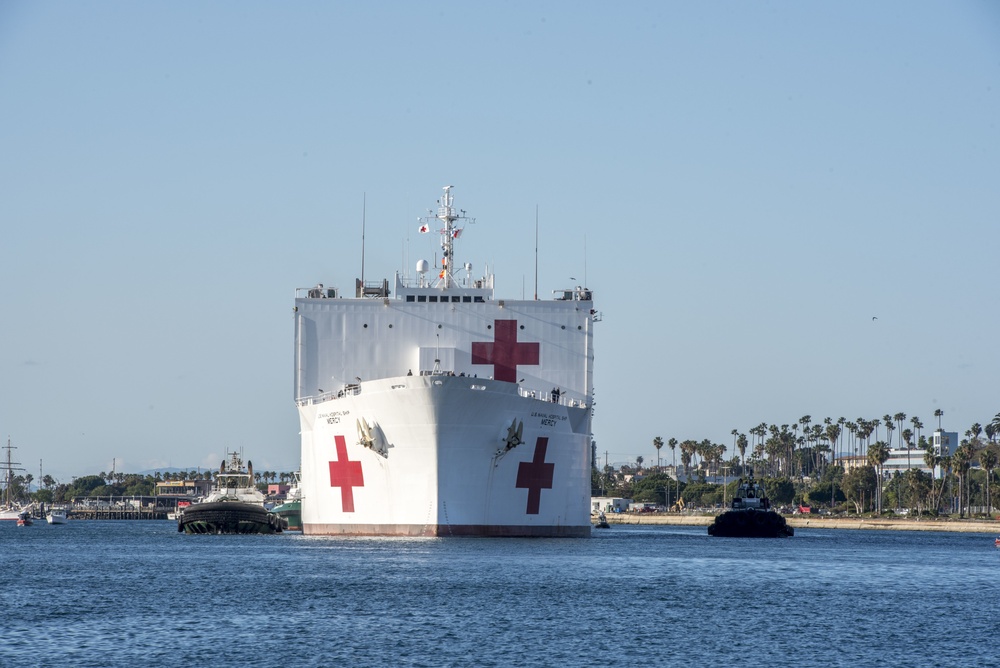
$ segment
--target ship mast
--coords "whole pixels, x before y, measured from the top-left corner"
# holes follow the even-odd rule
[[[9,437],[8,442],[4,448],[7,452],[5,466],[6,475],[5,478],[6,487],[5,492],[5,504],[8,508],[13,507],[12,492],[12,487],[14,475],[14,471],[19,470],[24,470],[19,467],[19,462],[13,462],[11,457],[12,451],[17,446],[12,446]]]
[[[455,286],[454,270],[456,266],[454,256],[455,241],[464,228],[456,227],[456,221],[466,221],[474,224],[476,219],[465,216],[464,209],[457,212],[453,206],[453,197],[450,191],[454,186],[443,186],[444,196],[438,201],[439,205],[437,215],[433,217],[429,216],[422,219],[426,222],[433,218],[439,220],[445,226],[441,230],[442,265],[439,277],[439,285],[445,289]]]

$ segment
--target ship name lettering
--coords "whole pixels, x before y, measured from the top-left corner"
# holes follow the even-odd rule
[[[325,419],[330,424],[340,423],[340,417],[349,415],[350,411],[348,410],[341,411],[333,411],[326,413],[322,413],[317,416],[319,420]]]

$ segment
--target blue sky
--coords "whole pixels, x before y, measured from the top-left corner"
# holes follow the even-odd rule
[[[218,465],[227,448],[242,448],[259,469],[291,470],[298,466],[298,421],[292,399],[293,289],[318,283],[348,287],[360,273],[360,219],[366,218],[366,279],[382,277],[433,253],[433,240],[416,234],[416,221],[450,183],[458,205],[479,220],[462,238],[459,253],[477,268],[496,268],[498,297],[533,294],[535,208],[539,216],[539,295],[586,280],[605,319],[596,326],[595,440],[612,462],[655,457],[654,436],[732,443],[731,430],[814,417],[872,418],[901,411],[934,427],[933,411],[944,410],[944,427],[959,432],[1000,412],[998,381],[1000,190],[1000,8],[993,2],[554,2],[38,3],[0,3],[0,431],[27,469],[62,479],[101,471]]]

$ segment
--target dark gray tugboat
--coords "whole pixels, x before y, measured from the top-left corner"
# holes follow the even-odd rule
[[[731,508],[717,517],[712,525],[708,527],[708,535],[723,537],[765,537],[769,538],[788,537],[794,534],[793,528],[787,525],[785,518],[773,510],[762,485],[756,482],[751,471],[746,478],[741,478]]]
[[[190,534],[269,534],[282,532],[287,526],[287,522],[281,517],[267,510],[264,505],[265,496],[254,486],[252,462],[248,462],[245,470],[238,452],[229,453],[229,465],[224,460],[215,478],[214,489],[203,501],[190,505],[177,515],[178,531]]]

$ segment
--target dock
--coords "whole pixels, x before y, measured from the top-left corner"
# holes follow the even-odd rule
[[[173,512],[168,508],[73,508],[68,513],[68,520],[167,520],[168,512]]]

